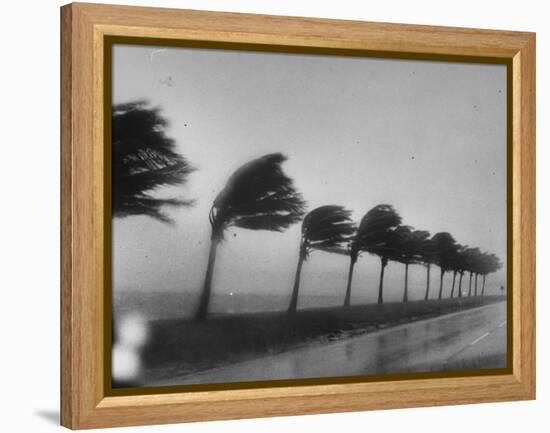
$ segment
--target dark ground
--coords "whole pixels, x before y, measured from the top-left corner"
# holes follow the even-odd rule
[[[196,372],[262,355],[279,353],[311,342],[336,340],[373,331],[391,326],[481,306],[504,300],[501,296],[476,297],[421,301],[405,303],[398,302],[379,305],[360,305],[347,308],[330,308],[303,310],[293,314],[282,312],[243,314],[229,314],[213,316],[201,322],[186,319],[159,320],[151,322],[149,342],[142,352],[146,376],[159,378],[168,377],[175,372]]]

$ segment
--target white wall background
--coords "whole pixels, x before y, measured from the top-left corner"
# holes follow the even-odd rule
[[[0,217],[0,313],[2,345],[0,358],[2,414],[0,424],[2,431],[56,432],[59,394],[59,82],[59,6],[63,3],[57,0],[20,1],[2,2],[0,93],[2,163],[0,167],[1,206]],[[548,96],[550,69],[550,32],[545,2],[533,0],[513,1],[490,1],[468,0],[442,2],[433,0],[368,2],[341,0],[334,2],[232,0],[120,1],[129,5],[160,6],[212,10],[379,21],[536,31],[538,50],[537,84],[538,90],[538,252],[538,401],[296,417],[137,428],[126,430],[134,432],[230,432],[331,431],[338,430],[359,431],[456,432],[492,430],[500,432],[545,431],[548,415],[545,411],[550,403],[548,331],[550,320],[544,309],[550,301],[548,273],[544,273],[544,265],[549,259],[549,251],[542,246],[549,240],[548,215],[550,203],[544,191],[550,179],[550,171],[544,169],[550,160],[547,144],[550,137],[547,120],[550,114]]]

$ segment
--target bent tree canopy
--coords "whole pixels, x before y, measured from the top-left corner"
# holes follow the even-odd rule
[[[355,238],[351,246],[352,255],[356,251],[365,251],[380,257],[381,265],[378,299],[379,304],[383,303],[383,288],[384,270],[389,260],[395,255],[396,235],[396,230],[401,223],[402,219],[392,206],[387,204],[380,204],[368,211],[361,221]]]
[[[421,261],[426,268],[426,288],[424,297],[424,301],[429,299],[430,285],[430,277],[431,265],[436,263],[436,259],[435,250],[435,246],[432,238],[428,238],[423,241],[421,248]]]
[[[247,163],[234,172],[223,189],[214,200],[209,217],[212,228],[212,239],[222,240],[224,231],[227,227],[232,226],[254,230],[282,231],[300,220],[304,214],[305,203],[301,195],[295,189],[292,181],[283,171],[281,165],[287,158],[279,152],[263,156]]]
[[[288,310],[292,312],[296,311],[297,306],[301,272],[303,262],[308,258],[310,251],[315,249],[327,252],[346,254],[346,250],[345,246],[350,240],[355,231],[355,226],[351,218],[351,211],[341,206],[333,205],[326,205],[317,208],[309,212],[305,217],[302,223],[299,257],[293,290]]]
[[[437,232],[432,238],[435,254],[435,262],[440,268],[440,283],[438,299],[442,300],[443,284],[443,280],[445,272],[452,270],[457,252],[459,247],[454,238],[449,232]]]
[[[300,221],[305,212],[305,202],[295,188],[292,180],[282,170],[282,163],[286,160],[285,156],[279,153],[274,153],[260,157],[245,164],[235,171],[214,201],[210,211],[209,218],[212,230],[210,251],[204,284],[196,315],[197,320],[203,319],[207,314],[217,245],[224,239],[224,231],[231,226],[254,230],[265,230],[281,232],[296,222]]]
[[[146,101],[135,101],[125,104],[114,105],[112,109],[112,212],[114,217],[126,217],[132,215],[147,215],[164,222],[171,222],[170,218],[162,211],[162,207],[167,205],[176,206],[191,205],[191,201],[178,198],[159,198],[151,194],[160,187],[177,185],[185,183],[189,175],[194,169],[187,159],[175,151],[175,141],[166,135],[167,121],[162,117],[158,108],[150,107]]]
[[[411,226],[401,225],[395,230],[395,240],[394,251],[392,259],[405,265],[404,291],[403,296],[403,302],[408,302],[408,271],[409,265],[414,264],[422,263],[423,260],[422,249],[430,235],[428,231],[418,230],[414,230]]]

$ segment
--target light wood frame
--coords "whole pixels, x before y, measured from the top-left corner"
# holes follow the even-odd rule
[[[61,99],[61,424],[72,429],[334,412],[531,399],[535,399],[535,35],[531,33],[317,19],[88,4],[76,4],[61,7]],[[104,327],[105,307],[103,286],[106,265],[104,260],[105,220],[103,101],[103,45],[106,36],[132,36],[154,38],[325,49],[343,49],[412,57],[429,55],[476,59],[490,58],[507,60],[511,67],[511,163],[509,172],[512,201],[509,214],[509,235],[513,253],[508,262],[513,270],[511,287],[512,365],[510,374],[466,377],[431,378],[338,384],[274,387],[125,396],[106,396],[104,385]]]

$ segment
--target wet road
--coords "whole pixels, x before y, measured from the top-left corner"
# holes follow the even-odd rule
[[[505,367],[506,355],[506,301],[482,307],[398,326],[368,334],[335,342],[319,343],[274,355],[266,356],[186,376],[170,378],[169,384],[192,384],[325,377],[450,370],[469,368],[492,368]]]

